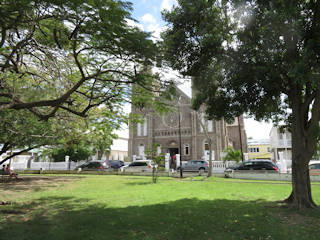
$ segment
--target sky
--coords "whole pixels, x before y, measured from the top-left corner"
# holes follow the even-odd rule
[[[161,15],[161,11],[166,10],[170,10],[175,3],[176,6],[176,0],[129,0],[132,4],[133,9],[132,16],[138,22],[130,22],[130,24],[137,26],[141,29],[145,31],[153,33],[153,39],[159,39],[160,33],[165,27],[165,23],[162,19]],[[254,139],[268,139],[269,135],[272,125],[271,123],[263,123],[252,120],[254,119],[249,119],[245,118],[245,126],[247,137],[251,137]],[[187,95],[191,96],[191,89],[190,82],[186,81],[183,85],[179,86]],[[125,132],[119,133],[119,135],[125,137],[127,131],[123,131]],[[172,72],[170,77],[176,76]],[[130,108],[126,108],[126,111],[130,111]]]

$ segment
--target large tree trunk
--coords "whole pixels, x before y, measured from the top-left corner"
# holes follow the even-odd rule
[[[292,192],[291,194],[285,201],[290,204],[294,207],[299,209],[306,208],[315,208],[316,206],[312,198],[309,171],[308,164],[309,160],[303,159],[300,158],[296,156],[295,158],[293,155],[292,168]]]
[[[291,128],[292,132],[292,192],[290,196],[284,201],[289,204],[298,209],[307,208],[315,208],[316,206],[312,198],[310,181],[309,170],[308,165],[314,153],[316,146],[316,136],[308,134],[305,127],[306,125],[302,119],[299,109],[296,112],[293,108],[293,119]]]

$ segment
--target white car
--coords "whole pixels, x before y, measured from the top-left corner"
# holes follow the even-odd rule
[[[152,160],[139,160],[135,161],[126,166],[121,167],[120,170],[122,172],[152,172],[152,168],[153,164]],[[157,168],[157,165],[156,166]]]

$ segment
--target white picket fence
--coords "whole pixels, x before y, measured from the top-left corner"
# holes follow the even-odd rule
[[[82,164],[87,161],[81,161],[75,162],[71,161],[69,164],[69,162],[30,162],[30,168],[27,167],[27,163],[17,163],[13,162],[10,167],[14,170],[72,170],[76,168],[78,166]],[[70,163],[70,167],[69,166]]]
[[[70,169],[69,167],[69,163],[67,162],[35,162],[31,161],[30,164],[30,168],[28,168],[27,163],[28,162],[22,163],[17,163],[15,162],[11,163],[11,168],[14,170],[70,170],[68,169],[73,170],[78,166],[82,164],[87,161],[72,162],[74,161],[70,161]],[[222,161],[213,161],[213,172],[218,173],[223,173],[226,168],[234,166],[237,162],[231,161],[225,163]],[[186,160],[181,163],[186,164]]]
[[[224,172],[226,168],[235,166],[236,164],[236,162],[234,161],[229,161],[225,162],[221,161],[213,161],[213,172],[218,173],[222,173]]]
[[[222,173],[224,172],[226,168],[235,166],[236,164],[236,162],[234,161],[229,161],[225,162],[221,161],[212,161],[213,165],[212,166],[212,171],[216,173]],[[188,162],[186,161],[182,161],[182,165],[186,164]]]

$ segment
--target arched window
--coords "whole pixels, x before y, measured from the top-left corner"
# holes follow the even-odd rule
[[[138,154],[141,158],[142,157],[146,154],[144,154],[145,147],[144,149],[144,144],[140,144],[138,148]]]
[[[204,145],[204,150],[210,151],[209,150],[209,144],[207,140],[205,140]]]
[[[141,136],[141,123],[137,123],[137,136]]]
[[[190,155],[190,149],[189,144],[184,144],[184,155],[188,155],[186,156]]]
[[[143,129],[143,136],[147,136],[147,118],[144,118]]]
[[[213,130],[213,121],[212,120],[208,120],[207,122],[208,132],[212,132]]]
[[[137,136],[147,136],[147,118],[142,119],[145,121],[142,123],[137,123]]]

